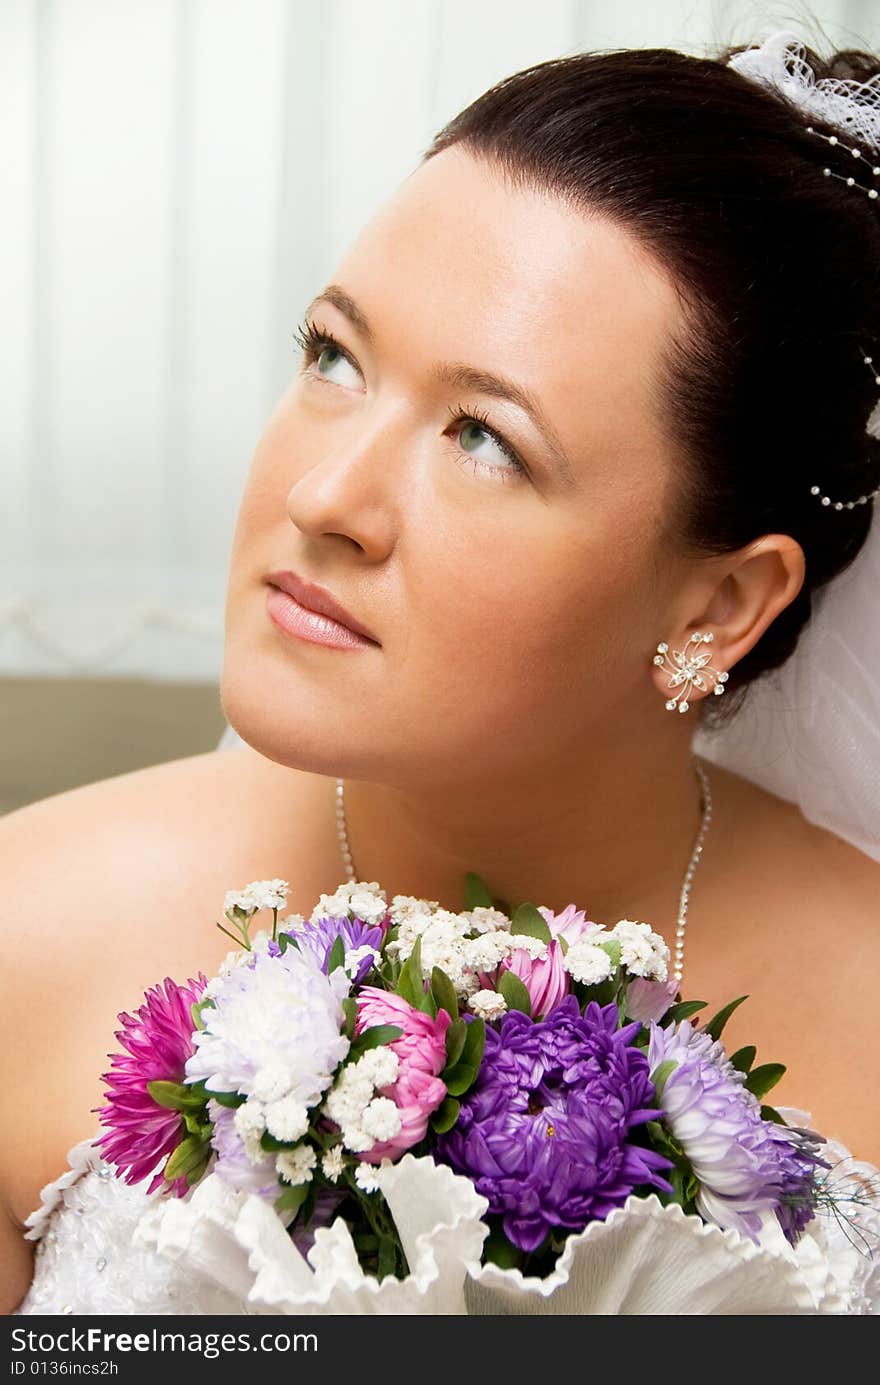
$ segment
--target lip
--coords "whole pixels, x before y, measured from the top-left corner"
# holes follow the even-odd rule
[[[269,573],[265,579],[266,583],[289,596],[305,613],[325,618],[323,622],[310,622],[317,642],[337,644],[341,641],[332,638],[334,632],[325,622],[330,621],[340,628],[338,633],[359,636],[358,642],[367,641],[376,645],[380,643],[371,631],[334,598],[328,590],[316,584],[309,582],[290,571]],[[307,634],[308,621],[304,626],[301,618],[295,633]],[[293,609],[287,606],[288,613]],[[273,616],[279,612],[270,612]],[[329,638],[317,638],[323,635]]]

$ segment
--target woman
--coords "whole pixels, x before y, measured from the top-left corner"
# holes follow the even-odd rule
[[[859,1062],[877,1043],[875,984],[880,956],[880,864],[738,774],[693,761],[693,729],[736,715],[750,684],[793,654],[816,591],[852,563],[868,535],[880,445],[864,432],[878,389],[858,350],[880,349],[880,223],[874,201],[845,187],[845,155],[818,141],[795,106],[718,61],[651,50],[577,55],[520,72],[484,95],[440,132],[420,165],[364,229],[299,328],[302,361],[259,441],[242,501],[231,559],[221,703],[246,746],[123,776],[28,807],[3,821],[4,903],[15,956],[1,1013],[9,1068],[3,1087],[4,1305],[15,1308],[34,1273],[23,1223],[52,1179],[38,1227],[48,1238],[69,1191],[56,1181],[69,1146],[92,1135],[117,1014],[159,978],[215,971],[228,941],[213,927],[225,891],[259,877],[290,880],[289,909],[306,913],[347,874],[459,908],[464,872],[477,870],[498,897],[584,907],[594,919],[647,918],[675,949],[684,994],[717,1005],[747,993],[725,1036],[789,1063],[777,1100],[810,1109],[816,1128],[880,1163],[880,1132]],[[27,1302],[28,1311],[98,1311],[107,1257],[95,1235],[111,1216],[98,1189]],[[117,1281],[116,1311],[156,1311],[163,1291],[143,1272]],[[670,684],[670,657],[702,647],[712,655],[700,681]],[[811,492],[812,482],[856,504],[837,511]],[[120,1222],[109,1253],[127,1254]],[[61,1289],[62,1260],[77,1284]]]

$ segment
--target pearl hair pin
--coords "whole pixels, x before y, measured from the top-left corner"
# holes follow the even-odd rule
[[[845,145],[837,135],[826,135],[816,129],[811,125],[807,125],[806,130],[831,145],[849,153],[854,159],[859,160],[861,167],[870,168],[871,175],[875,178],[880,178],[880,164],[873,164],[858,147]],[[814,484],[810,489],[811,494],[819,497],[821,505],[831,507],[838,511],[845,509],[851,510],[857,505],[866,503],[880,494],[880,487],[849,501],[834,500],[822,492],[820,486]],[[859,182],[854,177],[835,172],[831,167],[825,166],[822,170],[824,177],[833,177],[843,182],[849,187],[855,187],[866,193],[869,199],[877,200],[880,194],[877,187],[869,186]],[[862,351],[864,363],[870,368],[876,384],[880,387],[880,375],[874,369],[873,358]],[[868,431],[875,436],[878,436],[869,422]]]

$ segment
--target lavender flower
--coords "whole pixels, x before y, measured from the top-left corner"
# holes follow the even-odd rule
[[[201,1013],[206,1026],[194,1035],[196,1050],[186,1062],[186,1081],[204,1081],[209,1091],[238,1092],[254,1097],[254,1128],[263,1103],[285,1106],[285,1119],[293,1117],[292,1106],[307,1110],[317,1104],[351,1045],[342,1032],[344,1017],[342,1002],[349,992],[349,979],[340,968],[328,976],[321,971],[313,955],[290,946],[283,956],[272,956],[267,950],[254,953],[250,962],[234,967],[212,994],[214,1005]],[[241,1107],[236,1114],[241,1134]]]
[[[312,953],[322,970],[326,972],[330,953],[337,938],[342,938],[346,956],[346,968],[351,976],[352,969],[349,965],[350,954],[357,954],[352,958],[355,968],[351,983],[358,986],[365,978],[374,963],[373,952],[378,953],[384,934],[382,925],[370,925],[358,918],[350,919],[346,916],[327,916],[315,921],[310,921],[289,932],[301,951]],[[277,942],[270,942],[269,951],[275,955],[281,951]]]
[[[757,1243],[764,1213],[774,1211],[788,1240],[794,1245],[804,1226],[814,1216],[814,1171],[821,1162],[814,1152],[822,1137],[762,1119],[758,1099],[745,1086],[745,1074],[733,1067],[721,1042],[685,1021],[664,1028],[651,1024],[648,1056],[651,1072],[668,1059],[677,1063],[664,1084],[660,1101],[663,1119],[689,1161],[700,1186],[695,1203],[702,1217],[724,1229],[733,1228]]]
[[[658,1115],[646,1055],[630,1043],[640,1026],[637,1022],[617,1030],[618,1007],[590,1002],[582,1017],[577,1000],[569,995],[542,1021],[536,1022],[518,1011],[506,1015],[497,1031],[487,1026],[485,1054],[477,1081],[464,1098],[456,1127],[438,1138],[436,1157],[472,1179],[479,1193],[488,1198],[491,1212],[501,1217],[504,1234],[523,1251],[535,1251],[553,1229],[580,1230],[591,1220],[603,1220],[613,1208],[620,1206],[634,1189],[647,1184],[673,1191],[659,1171],[672,1167],[669,1160],[628,1140],[632,1129]]]

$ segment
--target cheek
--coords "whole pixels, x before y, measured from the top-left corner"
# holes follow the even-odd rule
[[[561,526],[558,519],[544,526],[532,523],[522,532],[484,535],[478,543],[470,542],[445,552],[442,559],[420,573],[419,590],[411,592],[407,605],[414,612],[430,613],[423,626],[431,638],[428,657],[443,661],[451,678],[460,673],[472,679],[476,670],[492,679],[515,680],[527,697],[524,681],[538,687],[549,679],[580,678],[586,669],[592,681],[602,677],[602,663],[611,663],[629,607],[638,607],[640,586],[632,558],[625,559],[618,543],[610,543],[600,535],[585,537],[582,525]]]

